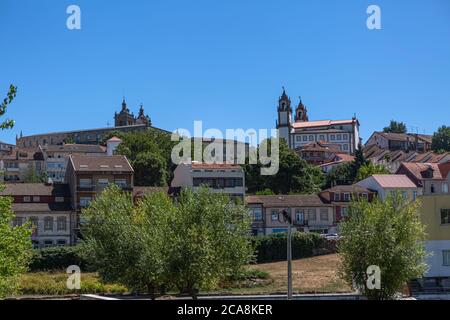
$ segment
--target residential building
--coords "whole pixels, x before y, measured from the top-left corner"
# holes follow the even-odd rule
[[[100,193],[110,184],[115,184],[126,190],[132,191],[134,183],[133,178],[134,171],[126,157],[121,155],[107,156],[97,156],[73,154],[69,156],[68,164],[66,172],[65,182],[69,183],[72,203],[72,208],[78,213],[76,226],[79,226],[81,209],[87,207],[94,198]]]
[[[10,144],[0,141],[0,155],[6,155],[10,154],[15,147],[15,145]]]
[[[425,276],[427,278],[436,278],[435,282],[441,281],[443,277],[450,278],[450,183],[450,162],[440,164],[434,163],[403,163],[397,173],[402,173],[408,176],[417,186],[423,190],[422,203],[421,218],[426,227],[426,232],[427,236],[425,246],[428,254],[427,261],[429,268]],[[435,286],[440,286],[437,282]]]
[[[307,108],[300,99],[299,104],[296,109],[294,118],[292,112],[291,101],[283,88],[283,92],[279,99],[278,106],[278,118],[276,122],[276,127],[279,131],[279,137],[284,138],[291,149],[296,149],[313,142],[321,142],[333,145],[338,150],[343,153],[352,154],[357,150],[360,142],[359,129],[359,121],[354,117],[349,120],[332,120],[310,121]]]
[[[319,193],[320,196],[324,202],[333,206],[333,213],[337,224],[343,219],[347,217],[349,213],[349,206],[352,200],[365,200],[369,202],[373,201],[376,197],[377,193],[373,190],[359,186],[355,184],[353,185],[339,185],[325,190]]]
[[[383,201],[388,197],[388,195],[398,191],[398,192],[402,193],[405,198],[412,200],[416,200],[418,196],[422,195],[422,189],[412,182],[406,175],[396,174],[392,175],[386,174],[376,174],[378,175],[373,175],[357,183],[357,186],[372,190],[376,192],[379,198]]]
[[[288,227],[288,223],[284,221],[281,213],[286,210],[290,216],[293,222],[293,230],[303,232],[333,233],[337,232],[337,223],[334,214],[333,205],[325,202],[319,195],[268,195],[264,196],[247,196],[245,201],[247,206],[253,215],[252,231],[254,235],[266,235],[276,233],[287,232]]]
[[[179,164],[174,172],[174,177],[171,184],[171,187],[177,187],[181,188],[186,187],[191,188],[195,191],[203,185],[209,187],[212,192],[218,192],[227,194],[232,198],[240,198],[243,202],[245,195],[245,173],[241,166],[232,164],[211,164],[196,162],[192,162],[187,164]]]
[[[399,133],[374,132],[368,140],[365,145],[367,147],[375,145],[383,149],[394,151],[398,150],[409,151],[415,151],[421,153],[429,151],[431,149],[432,137],[431,135],[417,134]]]
[[[47,177],[55,183],[62,183],[64,182],[68,159],[71,154],[87,155],[96,156],[106,156],[106,148],[98,145],[72,144],[64,144],[62,145],[51,145],[39,146],[44,158],[44,166]]]
[[[21,225],[29,221],[33,224],[33,232],[31,237],[34,247],[38,248],[45,247],[69,245],[73,244],[73,232],[75,225],[75,213],[71,208],[69,186],[64,184],[18,183],[10,183],[5,185],[5,189],[0,192],[0,196],[11,196],[13,200],[12,208],[16,216],[13,223],[15,225]]]
[[[0,170],[2,173],[1,178],[6,182],[24,182],[30,175],[41,176],[45,171],[43,152],[37,148],[20,148],[14,147],[10,154],[0,154]]]

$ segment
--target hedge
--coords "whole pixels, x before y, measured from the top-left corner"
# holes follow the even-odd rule
[[[265,263],[286,260],[287,258],[287,232],[265,236],[256,237],[252,239],[255,247],[256,263]],[[330,253],[334,251],[333,246],[324,238],[318,234],[314,233],[292,232],[292,258],[297,259],[310,257],[321,254]]]
[[[35,249],[29,266],[29,271],[34,272],[41,271],[60,270],[64,270],[68,267],[72,265],[76,265],[80,267],[82,271],[89,271],[88,265],[85,259],[82,257],[80,249],[78,246],[67,246],[65,247],[56,247],[40,249]]]

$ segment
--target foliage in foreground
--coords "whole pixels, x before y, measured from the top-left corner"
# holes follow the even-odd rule
[[[170,289],[175,288],[194,297],[199,290],[213,288],[222,280],[240,272],[252,259],[253,249],[248,238],[250,223],[250,215],[244,206],[234,204],[226,195],[210,193],[205,187],[196,193],[184,189],[175,204],[167,195],[160,193],[149,194],[135,206],[129,194],[122,191],[115,186],[110,186],[82,213],[88,222],[81,227],[85,239],[83,245],[84,255],[88,258],[104,281],[123,284],[136,293],[163,293]]]
[[[370,299],[391,299],[401,290],[405,283],[414,278],[421,277],[426,270],[426,266],[424,262],[425,252],[423,242],[425,238],[424,227],[419,218],[420,201],[411,201],[406,199],[398,192],[388,197],[384,202],[378,201],[370,203],[364,200],[352,203],[349,212],[349,218],[341,223],[341,238],[338,247],[342,260],[341,276],[350,284],[352,284]],[[381,289],[370,290],[367,286],[367,270],[368,266],[378,266],[381,271]]]
[[[32,244],[30,239],[31,233],[31,229],[29,223],[21,226],[12,226],[14,215],[11,208],[12,204],[12,198],[8,197],[0,197],[0,298],[3,298],[8,295],[11,295],[17,292],[17,282],[19,274],[26,272],[31,254]]]

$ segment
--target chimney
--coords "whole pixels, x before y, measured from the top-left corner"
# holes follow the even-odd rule
[[[114,155],[115,151],[117,148],[122,142],[123,141],[119,138],[114,136],[115,137],[113,137],[107,141],[107,156],[111,156]]]

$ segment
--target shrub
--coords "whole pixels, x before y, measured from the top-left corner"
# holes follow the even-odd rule
[[[68,266],[73,265],[78,265],[82,271],[87,271],[90,269],[87,264],[86,261],[81,254],[81,250],[78,246],[71,247],[59,247],[40,249],[34,249],[29,269],[32,272],[52,270],[65,270]]]
[[[287,233],[281,233],[260,237],[253,238],[256,254],[256,263],[266,263],[276,261],[287,260]],[[313,233],[293,232],[292,237],[292,258],[297,259],[309,257],[316,255],[319,253],[324,253],[333,250],[328,250],[327,240],[320,236],[319,234]]]

